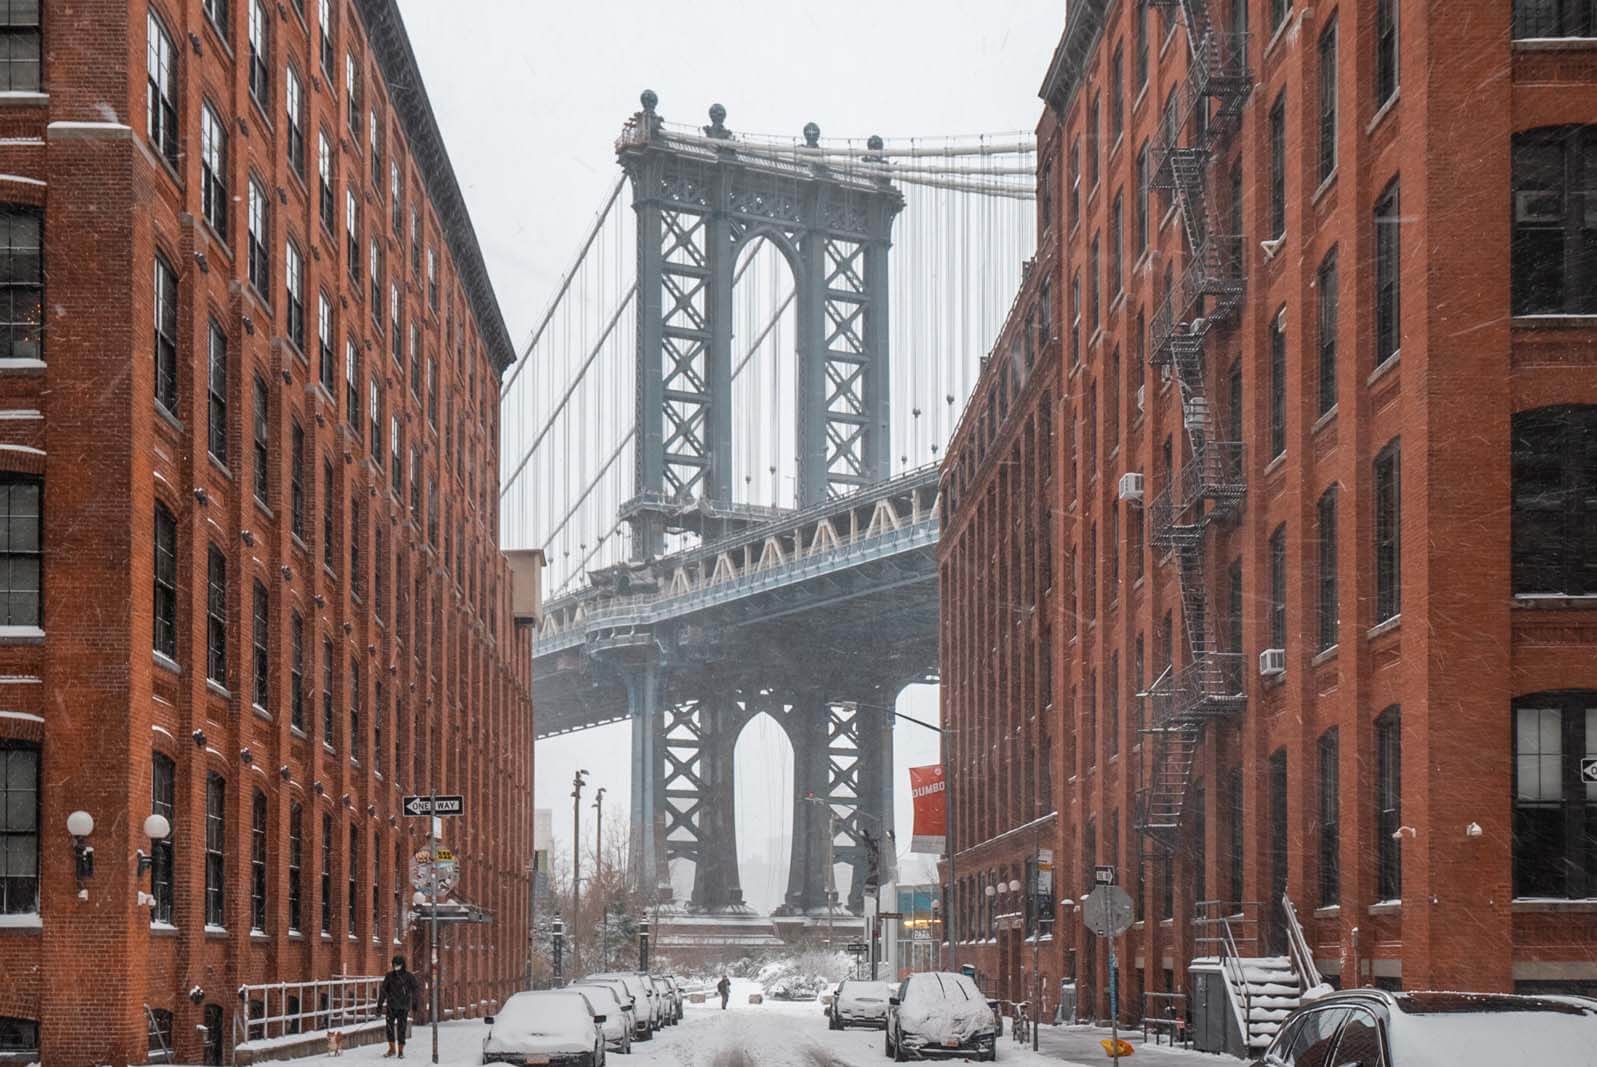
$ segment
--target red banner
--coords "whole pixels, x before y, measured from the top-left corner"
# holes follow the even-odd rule
[[[930,766],[909,768],[910,783],[914,817],[911,852],[942,854],[946,830],[946,804],[943,768],[940,764]]]

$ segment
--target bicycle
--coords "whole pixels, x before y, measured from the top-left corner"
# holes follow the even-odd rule
[[[1029,1002],[1015,1002],[1012,1004],[1013,1012],[1011,1031],[1011,1036],[1014,1043],[1018,1045],[1027,1045],[1030,1040],[1030,1028],[1033,1024],[1029,1017]]]

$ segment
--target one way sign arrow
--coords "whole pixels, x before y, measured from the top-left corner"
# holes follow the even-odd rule
[[[1593,784],[1597,784],[1597,757],[1583,757],[1581,761],[1581,779],[1583,783]]]
[[[458,816],[464,814],[464,799],[462,795],[439,795],[435,797],[427,795],[409,795],[404,797],[402,805],[405,814],[411,816]]]

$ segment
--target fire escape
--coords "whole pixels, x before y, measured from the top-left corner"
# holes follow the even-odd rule
[[[1237,715],[1245,707],[1241,649],[1221,649],[1209,601],[1208,544],[1210,534],[1239,516],[1246,491],[1242,442],[1220,440],[1204,351],[1209,334],[1235,316],[1244,293],[1243,237],[1222,232],[1210,188],[1212,164],[1236,130],[1251,86],[1246,66],[1245,35],[1217,32],[1211,20],[1208,0],[1152,0],[1157,5],[1180,9],[1190,48],[1189,75],[1178,88],[1151,143],[1151,184],[1171,194],[1180,215],[1188,255],[1153,317],[1150,328],[1149,362],[1177,381],[1189,458],[1150,503],[1150,539],[1157,548],[1173,553],[1177,562],[1183,622],[1191,652],[1186,666],[1169,668],[1150,686],[1144,732],[1151,744],[1152,758],[1139,789],[1137,827],[1158,849],[1175,850],[1202,731],[1207,720]]]

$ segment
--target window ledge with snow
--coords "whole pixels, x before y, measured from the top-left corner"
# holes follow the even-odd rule
[[[1520,593],[1513,596],[1512,603],[1515,608],[1523,608],[1532,610],[1543,609],[1576,608],[1597,608],[1597,595],[1571,595],[1560,593]]]
[[[1511,905],[1512,911],[1516,913],[1559,912],[1597,912],[1597,897],[1578,898],[1521,897],[1515,897]]]
[[[228,930],[223,926],[211,924],[206,924],[204,928],[204,932],[207,936],[224,937],[228,936]]]
[[[178,928],[171,923],[157,920],[152,920],[149,926],[150,931],[152,935],[163,936],[176,936],[179,932]]]
[[[0,106],[23,106],[48,104],[50,98],[48,92],[18,90],[0,91]]]
[[[1597,315],[1585,314],[1543,313],[1545,314],[1524,314],[1514,315],[1511,320],[1511,325],[1516,328],[1541,329],[1576,329],[1597,327]]]
[[[1568,37],[1531,37],[1514,39],[1512,43],[1513,48],[1518,51],[1555,51],[1597,49],[1597,37],[1570,36]]]
[[[1402,900],[1384,900],[1368,906],[1368,914],[1373,915],[1398,914],[1402,911]]]
[[[35,912],[28,913],[0,914],[0,930],[6,929],[19,930],[42,930],[42,919],[39,913]]]
[[[42,642],[45,637],[45,631],[40,627],[28,625],[0,625],[0,643],[9,644],[30,644]]]

